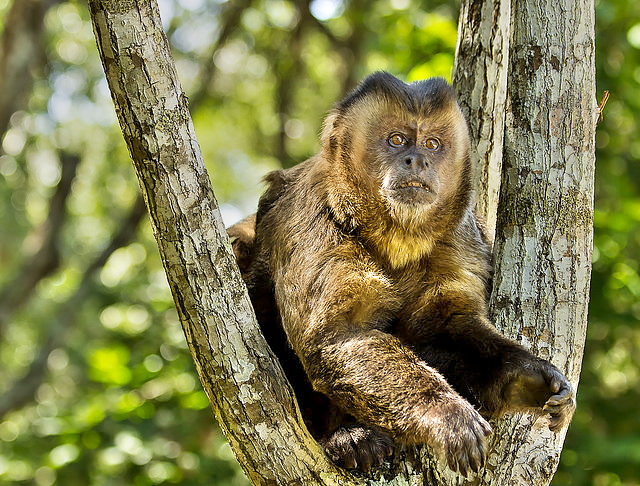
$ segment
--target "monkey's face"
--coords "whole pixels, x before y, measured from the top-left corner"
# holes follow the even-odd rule
[[[339,104],[327,120],[323,136],[327,159],[332,161],[332,179],[330,201],[336,214],[343,214],[353,220],[375,224],[375,217],[389,215],[395,223],[406,228],[433,224],[438,215],[457,213],[455,209],[466,205],[470,186],[467,125],[457,103],[454,91],[446,81],[436,78],[415,83],[407,84],[386,73],[376,73],[368,78],[347,98]]]
[[[443,142],[434,135],[430,135],[428,131],[419,130],[414,126],[397,130],[393,128],[379,143],[382,157],[378,159],[382,175],[381,188],[381,195],[392,204],[400,204],[418,208],[422,206],[432,204],[437,198],[440,188],[440,179],[438,175],[438,169],[444,156],[445,148]]]
[[[466,125],[456,104],[452,104],[428,117],[413,117],[401,116],[397,114],[382,118],[372,126],[367,136],[369,140],[369,163],[379,188],[379,193],[392,215],[404,222],[415,221],[428,217],[460,191],[462,179],[466,176],[465,172],[467,161],[467,144]]]

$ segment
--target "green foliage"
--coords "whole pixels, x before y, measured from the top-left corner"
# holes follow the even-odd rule
[[[12,288],[39,246],[51,199],[60,181],[63,154],[76,154],[82,159],[66,204],[62,231],[56,243],[59,266],[40,282],[0,330],[0,359],[4,372],[0,380],[6,404],[35,382],[33,395],[0,418],[0,482],[14,484],[63,485],[248,484],[214,421],[207,399],[198,382],[173,305],[148,222],[131,235],[132,241],[117,246],[92,274],[87,272],[122,226],[139,190],[115,118],[84,2],[70,1],[49,8],[45,22],[45,67],[35,74],[37,82],[25,108],[13,116],[0,153],[0,227],[0,315],[3,290]],[[307,18],[304,24],[292,1],[276,0],[253,1],[215,52],[211,50],[233,5],[209,0],[161,2],[162,12],[186,91],[196,99],[192,106],[194,121],[226,222],[231,223],[255,209],[261,178],[267,171],[302,160],[317,151],[321,117],[367,70],[382,68],[407,76],[436,73],[450,77],[456,34],[453,12],[443,8],[436,12],[411,4],[394,8],[386,1],[372,2],[377,15],[368,15],[368,6],[336,2],[337,13],[322,20]],[[296,60],[284,48],[296,34],[301,39]],[[367,55],[351,63],[351,51],[358,46]],[[434,57],[417,61],[420,52],[434,53]],[[0,2],[0,11],[7,12],[12,2]]]
[[[61,178],[61,160],[70,153],[82,158],[68,200],[57,247],[59,265],[41,280],[5,323],[0,322],[0,409],[35,382],[34,392],[0,419],[0,483],[50,485],[247,484],[214,420],[187,349],[147,221],[90,273],[88,270],[122,227],[138,191],[98,58],[84,1],[66,1],[50,7],[45,20],[44,67],[34,72],[35,85],[26,105],[13,116],[0,151],[0,319],[7,290],[13,288],[41,243],[51,199]],[[204,0],[164,0],[160,6],[186,92],[191,98],[194,121],[226,223],[231,223],[255,209],[262,176],[270,170],[302,160],[317,151],[322,115],[359,79],[372,70],[385,69],[409,80],[438,75],[450,79],[455,47],[457,13],[448,2],[397,0],[313,0],[310,15],[301,15],[291,0],[259,0],[244,10],[216,51],[212,50],[235,2]],[[597,203],[591,318],[577,412],[554,485],[640,485],[640,424],[635,411],[640,400],[640,277],[638,256],[640,252],[640,146],[636,113],[640,112],[640,7],[634,0],[615,0],[598,3],[598,84],[613,93],[598,131]],[[11,4],[0,0],[0,29]]]

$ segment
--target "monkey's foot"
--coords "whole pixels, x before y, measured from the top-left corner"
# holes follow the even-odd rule
[[[358,468],[365,472],[384,463],[394,452],[393,440],[387,435],[358,424],[339,427],[322,443],[328,455],[337,465],[349,469]]]

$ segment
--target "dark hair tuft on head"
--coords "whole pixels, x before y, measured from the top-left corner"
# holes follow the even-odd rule
[[[378,71],[369,76],[343,100],[337,104],[337,109],[343,113],[353,106],[369,96],[381,96],[391,103],[396,103],[401,105],[408,111],[417,115],[428,115],[434,112],[444,109],[447,104],[456,100],[455,92],[448,82],[442,78],[432,78],[408,84],[385,71]]]

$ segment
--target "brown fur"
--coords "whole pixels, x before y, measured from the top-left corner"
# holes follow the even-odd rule
[[[227,230],[238,265],[242,274],[246,274],[249,270],[253,259],[255,236],[256,215],[253,214],[229,228]]]
[[[259,204],[253,242],[250,219],[230,229],[236,237],[235,247],[263,331],[291,379],[309,427],[338,464],[366,469],[381,462],[391,451],[389,436],[402,443],[428,443],[444,456],[451,468],[465,474],[480,469],[486,457],[486,437],[492,430],[485,418],[520,409],[551,412],[550,428],[558,429],[570,419],[574,407],[572,386],[557,369],[496,332],[487,318],[487,300],[491,276],[490,249],[471,208],[467,127],[450,86],[438,78],[408,85],[385,73],[376,73],[365,80],[356,91],[336,106],[324,124],[321,153],[297,166],[268,176],[268,189]],[[390,146],[389,135],[400,132],[410,142],[399,148]],[[441,142],[440,150],[428,151],[423,142],[433,136]],[[406,189],[407,182],[423,184],[421,189]]]

